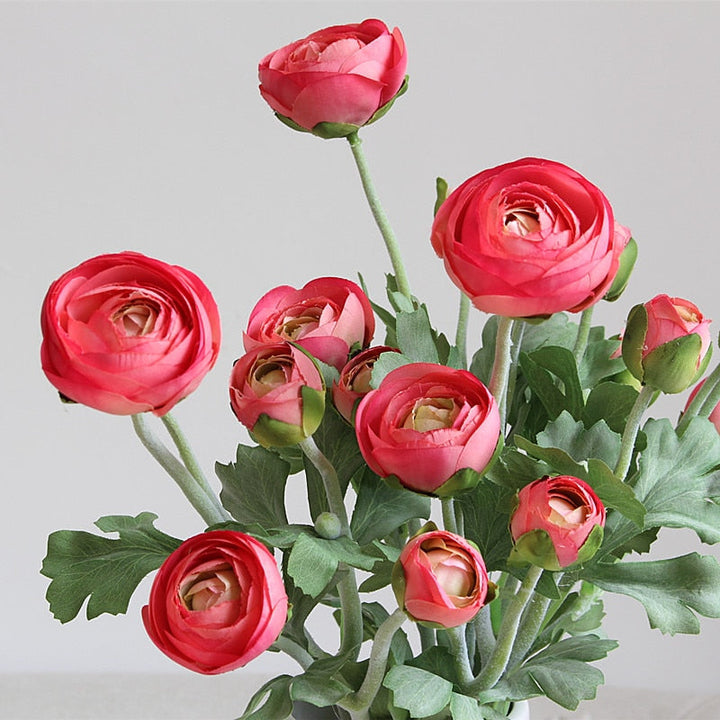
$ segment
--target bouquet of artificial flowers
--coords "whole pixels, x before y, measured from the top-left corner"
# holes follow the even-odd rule
[[[256,302],[229,380],[230,408],[255,443],[238,445],[234,461],[215,464],[222,492],[215,492],[171,411],[213,369],[220,345],[220,314],[209,290],[193,272],[131,251],[98,256],[68,271],[51,285],[42,307],[42,367],[63,400],[131,418],[140,441],[175,481],[202,518],[204,532],[181,541],[155,528],[156,515],[106,516],[95,523],[103,534],[64,530],[51,534],[42,572],[51,579],[47,595],[52,613],[63,623],[75,618],[87,600],[87,617],[123,612],[140,580],[157,570],[142,619],[150,639],[168,658],[193,671],[210,675],[240,668],[267,650],[285,652],[299,664],[297,675],[278,675],[257,691],[242,720],[284,720],[303,702],[354,718],[504,718],[525,699],[542,694],[569,709],[594,696],[603,674],[590,664],[617,646],[602,633],[602,591],[622,592],[643,603],[652,626],[669,633],[699,631],[697,615],[720,617],[720,568],[715,558],[693,554],[661,560],[627,558],[648,552],[662,527],[690,527],[704,544],[720,541],[720,440],[715,426],[720,390],[720,368],[705,376],[711,354],[709,322],[689,300],[660,295],[631,309],[621,337],[591,323],[595,305],[621,297],[638,253],[629,230],[617,222],[606,196],[578,172],[551,160],[527,158],[482,171],[451,191],[438,179],[435,219],[427,234],[461,296],[458,326],[451,340],[433,326],[428,308],[413,295],[394,236],[370,179],[358,132],[384,115],[407,87],[407,53],[401,33],[378,20],[320,30],[265,57],[260,63],[260,92],[282,122],[298,131],[348,140],[369,202],[391,260],[386,302],[371,301],[361,283],[337,277],[317,277],[300,288],[277,286]],[[691,391],[680,420],[642,420],[657,394]],[[287,521],[285,482],[301,472],[307,487],[307,524]],[[336,647],[324,647],[308,630],[307,618],[322,607],[333,613],[339,636]],[[467,352],[467,319],[472,306],[488,315],[477,352]],[[150,414],[161,418],[168,440],[158,438]]]

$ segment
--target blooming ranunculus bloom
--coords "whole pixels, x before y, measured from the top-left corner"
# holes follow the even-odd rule
[[[462,537],[446,531],[434,530],[419,534],[410,540],[401,553],[393,574],[393,588],[399,604],[416,621],[450,628],[466,623],[474,617],[489,598],[488,593],[488,577],[483,559],[478,550]]]
[[[299,344],[315,357],[340,370],[345,364],[350,352],[366,347],[371,341],[375,328],[374,315],[368,298],[359,286],[346,279],[331,277],[314,279],[299,290],[286,285],[275,288],[262,297],[251,312],[244,340],[246,350],[251,350],[262,344],[290,341]]]
[[[362,399],[356,411],[355,428],[360,450],[369,467],[381,477],[395,476],[403,486],[422,493],[443,494],[443,485],[458,471],[465,469],[483,472],[493,456],[500,436],[500,419],[496,402],[484,384],[469,372],[431,363],[414,363],[399,367],[388,374],[377,389],[371,391]]]
[[[342,369],[338,380],[333,383],[332,390],[333,403],[342,416],[352,424],[357,405],[362,397],[372,389],[370,382],[374,363],[383,352],[400,352],[395,348],[384,346],[375,346],[367,349],[354,356]]]
[[[431,239],[434,250],[443,260],[450,278],[480,310],[509,317],[547,316],[559,311],[579,312],[601,299],[610,288],[619,266],[619,260],[629,236],[627,229],[616,226],[610,204],[602,192],[577,172],[562,164],[544,159],[526,158],[481,172],[466,181],[443,202],[434,220]]]
[[[182,666],[203,674],[218,674],[243,666],[263,652],[276,640],[286,622],[288,602],[281,575],[272,554],[258,541],[248,535],[233,531],[210,531],[188,539],[168,557],[159,570],[153,582],[148,605],[143,608],[142,616],[146,631],[153,642],[163,653]]]
[[[692,302],[662,294],[647,302],[633,307],[629,314],[622,342],[622,356],[630,372],[644,384],[667,393],[680,393],[695,382],[705,369],[710,356],[711,340],[709,326],[710,322]]]
[[[605,527],[605,508],[591,487],[581,479],[570,476],[543,477],[523,487],[518,494],[517,507],[511,517],[510,527],[515,546],[514,552],[517,557],[550,570],[557,570],[590,558],[596,552],[601,536],[596,535],[596,542],[586,542],[596,527]]]
[[[407,59],[403,37],[397,27],[391,32],[381,20],[369,19],[359,24],[349,24],[325,28],[267,55],[259,64],[260,92],[272,109],[283,119],[287,119],[310,132],[321,122],[351,126],[335,131],[346,135],[366,123],[398,93],[404,81]],[[325,135],[318,129],[317,134]]]
[[[316,431],[323,417],[325,397],[323,378],[313,360],[303,351],[287,343],[259,345],[234,363],[230,379],[230,395],[231,407],[239,421],[250,431],[258,442],[266,447],[291,445],[300,442]]]
[[[41,351],[42,367],[49,380],[65,398],[113,414],[126,415],[149,411],[161,416],[195,389],[214,364],[219,350],[221,333],[218,310],[211,294],[201,280],[189,271],[134,252],[123,252],[95,257],[68,271],[51,285],[44,300],[41,317],[43,340]]]

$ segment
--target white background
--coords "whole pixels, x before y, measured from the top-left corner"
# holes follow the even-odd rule
[[[428,243],[437,174],[454,186],[484,168],[527,155],[551,158],[573,166],[602,188],[640,245],[640,259],[630,287],[619,303],[598,307],[596,320],[619,332],[629,307],[662,292],[687,298],[720,322],[717,285],[720,142],[718,138],[719,5],[714,3],[327,2],[321,3],[1,3],[0,7],[0,288],[3,312],[2,379],[2,592],[0,672],[175,672],[175,667],[146,638],[138,615],[150,584],[141,584],[127,615],[61,625],[50,616],[44,597],[48,580],[38,575],[48,533],[59,528],[89,529],[100,515],[155,511],[160,529],[183,538],[203,529],[175,487],[139,446],[128,419],[61,404],[39,368],[39,309],[48,283],[82,260],[101,253],[132,249],[193,269],[213,291],[223,318],[224,340],[219,362],[197,392],[175,410],[210,473],[214,459],[228,462],[245,434],[228,409],[226,382],[250,310],[262,293],[278,284],[300,285],[319,275],[365,276],[378,300],[389,264],[361,193],[347,144],[294,133],[275,120],[257,92],[256,64],[264,54],[321,27],[375,16],[402,28],[409,50],[410,89],[387,117],[361,134],[379,191],[399,237],[414,293],[429,303],[436,326],[453,333],[457,296]],[[602,665],[609,685],[715,690],[720,621],[703,621],[702,636],[667,638],[649,629],[642,606],[626,598],[607,597],[607,633],[622,644]],[[701,548],[691,533],[667,532],[658,545],[657,557]],[[252,670],[295,669],[272,654],[254,661]],[[656,405],[651,414],[678,411],[682,397]],[[481,317],[474,317],[471,333],[478,336]]]

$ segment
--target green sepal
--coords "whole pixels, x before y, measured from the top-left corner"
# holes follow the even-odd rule
[[[429,495],[441,498],[452,497],[458,494],[475,488],[479,483],[483,476],[494,463],[500,455],[504,447],[504,439],[501,433],[492,456],[482,474],[471,468],[464,468],[457,471],[445,482],[429,494]]]
[[[276,112],[275,117],[288,127],[298,132],[311,133],[312,131],[299,125],[290,118],[281,114]]]
[[[359,130],[359,126],[352,124],[344,123],[320,122],[313,127],[311,131],[313,135],[317,136],[323,139],[329,139],[344,138],[355,133]]]
[[[517,565],[529,563],[551,571],[558,571],[562,569],[559,563],[553,542],[546,530],[536,529],[527,532],[517,539],[508,559],[508,563]]]
[[[631,309],[628,315],[625,331],[623,336],[621,349],[623,359],[628,369],[635,378],[643,382],[644,371],[642,354],[648,328],[648,315],[644,304],[638,304]]]
[[[314,389],[308,386],[301,387],[302,407],[302,418],[303,430],[306,437],[312,435],[318,428],[323,420],[325,409],[325,392]]]
[[[402,84],[395,95],[375,112],[365,124],[366,125],[372,124],[384,116],[391,108],[396,100],[407,91],[409,84],[409,76],[406,75]]]
[[[573,565],[585,563],[593,557],[601,546],[604,536],[604,531],[603,526],[596,524],[591,531],[578,553],[577,561]]]
[[[446,199],[448,194],[448,183],[443,177],[436,177],[436,199],[434,207],[434,214],[435,216]]]
[[[642,383],[668,394],[673,394],[681,392],[690,386],[697,374],[702,346],[702,341],[699,335],[692,333],[660,345],[649,353],[643,360],[644,375]]]
[[[638,250],[636,241],[631,237],[620,255],[618,270],[610,287],[603,299],[610,302],[617,300],[626,288],[638,256]]]
[[[251,437],[260,445],[266,448],[276,447],[280,447],[298,444],[307,437],[300,426],[273,419],[265,413],[261,414],[250,432]]]

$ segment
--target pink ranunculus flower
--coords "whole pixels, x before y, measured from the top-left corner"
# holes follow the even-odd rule
[[[524,487],[519,491],[517,507],[511,517],[510,528],[515,545],[514,553],[520,558],[550,570],[557,570],[590,558],[598,548],[601,537],[596,533],[596,542],[587,543],[595,527],[604,527],[606,513],[604,506],[590,486],[583,480],[570,476],[542,477]],[[550,545],[546,544],[549,537]]]
[[[142,610],[143,623],[151,640],[167,656],[184,667],[202,674],[217,674],[227,672],[243,666],[266,650],[278,638],[287,618],[288,600],[281,575],[272,554],[258,541],[244,533],[223,530],[203,533],[187,540],[169,556],[160,568],[153,582],[148,603]]]
[[[335,26],[323,29],[267,55],[259,64],[260,93],[272,109],[282,118],[287,118],[302,128],[311,131],[321,122],[359,127],[365,124],[398,93],[403,83],[407,64],[407,55],[403,38],[397,27],[391,32],[381,20],[369,19],[361,23]]]
[[[259,345],[234,363],[230,379],[230,395],[231,407],[237,418],[253,435],[259,443],[267,447],[292,445],[302,441],[313,433],[319,426],[323,416],[325,397],[323,378],[313,360],[301,350],[287,343]]]
[[[602,192],[579,173],[560,163],[536,158],[525,158],[484,171],[463,182],[441,205],[434,220],[431,239],[434,250],[443,260],[450,278],[481,311],[511,317],[547,316],[560,311],[578,312],[600,300],[610,288],[618,270],[620,257],[629,236],[627,229],[616,225],[610,204]]]
[[[434,530],[419,534],[410,540],[401,553],[393,574],[393,588],[400,606],[416,621],[449,628],[464,624],[471,620],[491,597],[486,567],[479,551],[465,539],[448,531]]]
[[[623,336],[621,350],[623,359],[631,373],[644,384],[667,393],[680,393],[695,382],[704,370],[710,357],[711,339],[709,326],[710,322],[691,301],[662,294],[643,304],[637,305],[631,309]]]
[[[431,363],[412,363],[393,370],[384,378],[379,387],[365,395],[356,410],[355,427],[360,450],[369,467],[381,477],[395,476],[406,488],[422,493],[444,494],[443,486],[458,470],[469,469],[481,474],[493,457],[500,435],[500,419],[496,402],[484,384],[469,372]]]
[[[220,345],[221,333],[218,309],[208,288],[190,271],[134,252],[100,255],[84,262],[64,274],[51,285],[44,300],[41,316],[43,339],[41,354],[42,367],[49,380],[65,398],[113,414],[126,415],[149,411],[161,416],[195,389],[216,361]]]
[[[360,400],[372,389],[370,382],[374,363],[383,352],[400,352],[395,348],[384,346],[373,346],[355,355],[342,369],[338,380],[333,383],[332,390],[332,397],[335,407],[348,422],[353,423],[355,411]]]
[[[300,345],[316,358],[340,370],[345,364],[350,352],[367,347],[373,337],[375,326],[373,311],[367,296],[357,284],[343,278],[323,277],[311,281],[299,290],[286,285],[275,288],[262,297],[251,312],[244,340],[246,350],[251,350],[263,344],[290,341]]]

